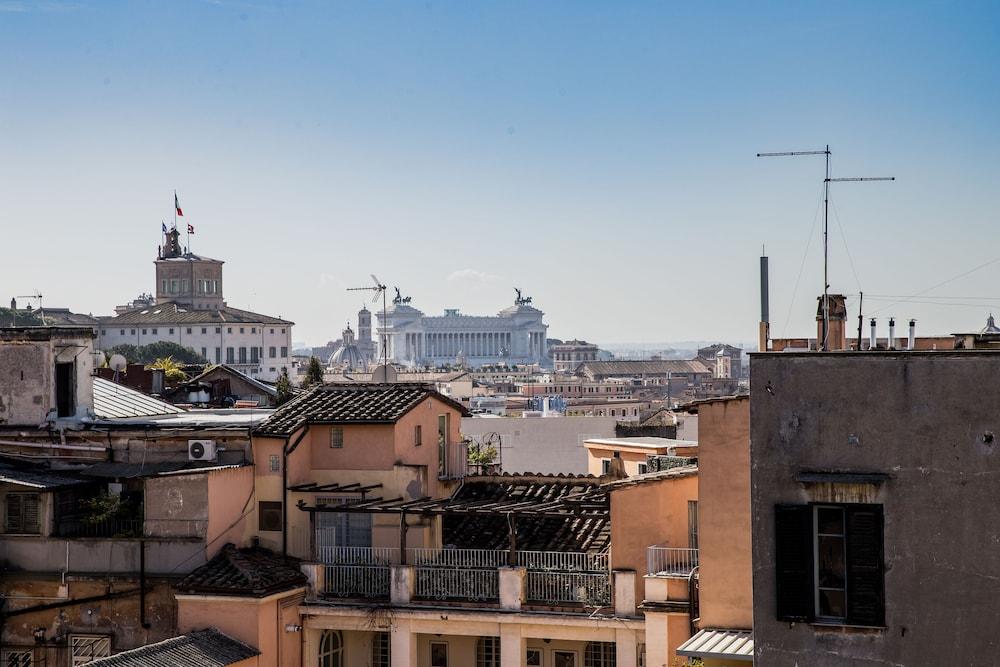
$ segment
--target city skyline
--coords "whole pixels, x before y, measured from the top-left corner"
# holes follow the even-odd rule
[[[162,219],[170,225],[174,189],[195,232],[192,250],[226,261],[228,303],[296,321],[295,338],[317,344],[335,337],[363,301],[345,288],[366,283],[370,272],[401,288],[423,312],[493,313],[511,303],[517,285],[545,312],[551,336],[614,343],[641,340],[753,340],[758,317],[757,260],[762,244],[771,259],[772,336],[814,336],[814,300],[822,289],[817,216],[823,174],[821,160],[760,161],[758,151],[832,148],[835,176],[893,175],[896,183],[839,186],[834,192],[830,231],[832,292],[865,293],[866,316],[916,318],[920,334],[976,329],[1000,303],[992,292],[1000,268],[989,248],[997,239],[991,177],[999,165],[996,6],[753,7],[725,3],[726,21],[717,10],[694,7],[511,4],[486,8],[443,3],[373,7],[222,1],[153,6],[82,2],[0,2],[0,53],[11,66],[0,72],[0,123],[6,160],[0,166],[7,252],[0,276],[11,297],[40,290],[46,304],[100,315],[152,288],[152,262]],[[893,303],[957,276],[961,277],[906,303]]]

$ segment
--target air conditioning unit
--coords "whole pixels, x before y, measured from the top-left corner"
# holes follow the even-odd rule
[[[215,440],[188,440],[188,446],[189,460],[196,461],[215,461],[217,457],[217,452]]]

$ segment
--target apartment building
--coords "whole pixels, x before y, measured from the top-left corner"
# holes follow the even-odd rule
[[[995,494],[997,417],[994,407],[1000,395],[995,379],[1000,371],[1000,355],[986,350],[761,354],[752,359],[751,480],[755,660],[765,665],[948,664],[992,664],[997,651],[993,606],[999,592],[998,530],[991,500]]]

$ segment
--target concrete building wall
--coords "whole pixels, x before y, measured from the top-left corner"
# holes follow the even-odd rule
[[[93,372],[93,344],[90,329],[11,329],[0,333],[0,421],[10,425],[29,425],[34,427],[50,418],[57,417],[56,376],[56,364],[72,364],[73,412],[67,417],[84,419],[93,411],[93,389],[91,379]]]
[[[546,474],[568,473],[584,474],[588,472],[586,451],[582,443],[591,437],[610,438],[615,436],[615,424],[618,420],[613,417],[599,417],[580,416],[574,417],[530,418],[511,417],[487,418],[463,418],[460,423],[463,435],[479,442],[484,435],[494,432],[500,433],[503,445],[503,472],[534,472]]]
[[[126,538],[45,538],[26,536],[5,536],[0,541],[0,561],[13,570],[28,570],[38,572],[66,572],[70,574],[101,574],[109,571],[131,573],[139,572],[139,548],[143,541]],[[147,571],[156,574],[185,573],[205,563],[205,542],[201,539],[169,538],[145,538]]]
[[[211,559],[225,544],[230,543],[242,546],[241,541],[246,529],[246,513],[252,510],[254,489],[254,467],[246,466],[240,468],[216,471],[206,475],[207,479],[208,517],[206,531],[207,559]]]
[[[750,494],[750,397],[740,398],[706,403],[698,406],[701,429],[699,444],[699,576],[700,628],[749,629],[753,627]]]
[[[136,591],[132,594],[73,603],[74,599],[101,597],[110,591],[106,576],[87,577],[76,575],[63,582],[59,575],[42,575],[7,572],[0,580],[0,594],[5,597],[5,613],[43,605],[66,603],[57,607],[7,617],[4,622],[2,640],[5,649],[17,647],[33,647],[36,665],[70,665],[67,649],[56,640],[68,634],[107,635],[111,637],[111,650],[116,652],[163,640],[176,635],[175,605],[169,581],[148,579],[149,591],[146,596],[145,619],[150,627],[144,629],[141,624],[137,577],[117,576],[111,591]],[[45,641],[39,646],[32,633],[39,628],[45,628]]]
[[[145,518],[144,531],[146,535],[166,538],[175,537],[187,537],[204,538],[207,532],[209,517],[208,474],[201,473],[190,475],[174,475],[146,479],[144,487],[144,506]]]
[[[752,366],[751,438],[754,628],[758,665],[955,665],[992,664],[1000,651],[994,606],[1000,594],[1000,513],[995,502],[1000,455],[994,434],[1000,432],[1000,419],[994,406],[1000,404],[1000,354],[969,352],[754,354]],[[828,502],[832,499],[880,504],[884,512],[884,576],[885,628],[855,628],[776,621],[774,505],[784,503]],[[884,474],[888,478],[880,484],[814,484],[795,481],[806,470]]]

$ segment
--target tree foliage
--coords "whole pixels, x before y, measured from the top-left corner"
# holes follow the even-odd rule
[[[170,341],[158,341],[147,345],[139,346],[128,344],[121,344],[105,350],[108,357],[114,354],[121,354],[131,363],[151,364],[160,359],[171,358],[179,364],[202,364],[207,363],[206,359],[192,349]]]
[[[323,368],[318,358],[314,356],[310,358],[306,375],[302,382],[302,387],[308,387],[317,384],[323,384]]]
[[[287,402],[293,398],[292,386],[288,375],[287,368],[283,368],[275,386],[277,391],[276,404],[279,406]]]
[[[164,371],[164,375],[167,381],[171,383],[178,383],[186,381],[188,378],[181,365],[170,356],[157,359],[146,367],[152,369],[159,369]]]

